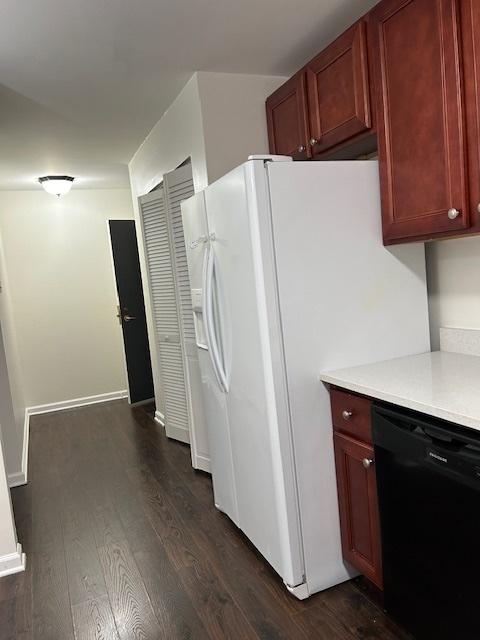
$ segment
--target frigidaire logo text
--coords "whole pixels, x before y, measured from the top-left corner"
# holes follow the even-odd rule
[[[429,450],[428,455],[431,457],[439,461],[446,463],[448,462],[448,459],[439,455]]]

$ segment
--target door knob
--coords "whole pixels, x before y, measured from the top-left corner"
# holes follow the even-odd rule
[[[305,151],[305,147],[304,145],[300,145],[298,148],[298,152],[301,153]]]
[[[456,219],[460,214],[460,211],[455,208],[450,208],[447,213],[449,219],[452,220]]]
[[[372,459],[365,458],[362,460],[362,464],[365,469],[368,469],[374,464],[374,460]]]
[[[353,414],[352,412],[347,410],[343,410],[342,413],[342,418],[347,421],[351,418]]]
[[[123,321],[125,322],[129,322],[135,320],[136,318],[135,316],[131,316],[126,314],[123,317]]]
[[[318,143],[318,140],[312,137],[311,139],[310,137],[310,145],[313,146]]]

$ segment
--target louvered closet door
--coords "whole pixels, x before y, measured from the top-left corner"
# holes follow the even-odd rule
[[[181,338],[181,329],[176,288],[170,233],[164,188],[163,187],[140,199],[144,241],[149,279],[152,309],[158,358],[161,370],[162,389],[164,398],[165,428],[168,436],[189,443],[189,413]]]
[[[190,165],[186,165],[164,176],[165,197],[167,208],[167,215],[170,227],[173,266],[180,320],[181,342],[183,353],[190,424],[190,437],[192,464],[194,468],[210,471],[210,465],[207,434],[203,408],[202,387],[193,317],[190,285],[181,211],[181,202],[194,194],[192,174]]]

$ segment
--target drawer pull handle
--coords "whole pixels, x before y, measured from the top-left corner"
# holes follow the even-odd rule
[[[372,459],[365,458],[362,460],[362,464],[365,469],[368,469],[374,464],[374,460]]]
[[[342,416],[345,421],[349,421],[353,414],[352,412],[347,410],[343,410],[342,412]]]

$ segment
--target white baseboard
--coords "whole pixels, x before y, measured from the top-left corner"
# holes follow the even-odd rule
[[[164,413],[163,415],[160,411],[156,410],[155,413],[154,417],[155,421],[159,423],[162,427],[165,427],[165,420]]]
[[[128,390],[122,390],[120,391],[112,392],[74,399],[41,405],[33,406],[27,409],[30,415],[46,413],[67,409],[88,405],[110,401],[120,399],[128,398]]]
[[[130,402],[130,406],[134,407],[138,407],[144,405],[154,402],[155,398],[153,397],[148,399],[147,399],[136,402]]]
[[[29,436],[30,427],[29,426],[30,416],[29,409],[25,408],[24,424],[23,443],[22,454],[21,471],[8,474],[8,483],[10,488],[21,486],[27,483],[28,465],[28,458]]]
[[[169,427],[167,437],[171,438],[182,442],[188,444],[190,443],[189,433],[187,430],[173,427]],[[155,412],[154,419],[155,421],[165,428],[165,416],[160,411],[156,410]]]
[[[30,416],[40,414],[47,413],[114,400],[128,398],[128,390],[121,390],[123,391],[112,392],[91,396],[53,403],[28,407],[25,409],[24,430],[22,457],[22,469],[18,472],[8,474],[9,487],[11,488],[23,485],[27,483],[28,466],[28,452],[30,424]]]
[[[166,435],[170,438],[190,445],[190,439],[188,430],[169,426],[167,431],[166,429]]]
[[[17,550],[13,553],[2,556],[0,556],[0,577],[1,577],[20,572],[25,570],[26,564],[26,558],[25,553],[22,552],[22,547],[20,543],[17,543]]]
[[[194,469],[200,470],[208,473],[211,474],[211,466],[209,457],[198,455],[196,457],[195,455],[195,460],[192,460],[192,465]]]
[[[24,471],[8,474],[8,482],[9,488],[12,488],[24,485],[27,483],[27,475]]]

